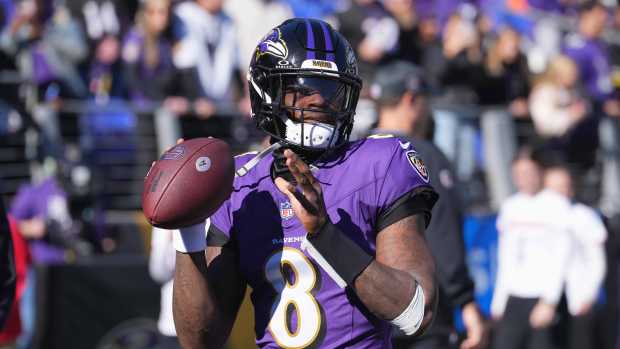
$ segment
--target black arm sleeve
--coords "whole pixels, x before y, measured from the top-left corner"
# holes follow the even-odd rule
[[[416,188],[406,193],[396,200],[386,209],[379,215],[376,225],[376,231],[379,232],[388,226],[402,219],[415,214],[423,214],[425,217],[425,225],[428,226],[431,219],[431,211],[438,197],[437,193],[429,186]]]
[[[0,201],[0,285],[0,329],[2,329],[14,300],[16,281],[16,274],[13,247],[12,239],[9,224],[1,198]]]

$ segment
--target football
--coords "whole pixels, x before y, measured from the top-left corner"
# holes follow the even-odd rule
[[[157,227],[168,229],[175,229],[193,225],[203,221],[215,212],[230,195],[234,178],[234,162],[229,145],[221,140],[214,138],[198,138],[189,140],[176,145],[163,154],[146,175],[142,197],[142,204],[143,212],[150,224]]]

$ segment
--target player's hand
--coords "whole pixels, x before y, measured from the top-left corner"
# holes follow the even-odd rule
[[[460,344],[460,349],[479,349],[487,347],[488,335],[487,327],[483,317],[475,302],[471,302],[462,307],[462,316],[465,327],[467,331],[467,338]]]
[[[288,197],[295,213],[298,218],[302,223],[308,234],[315,234],[327,221],[327,215],[324,202],[321,185],[312,174],[308,165],[304,162],[290,149],[286,149],[283,154],[286,158],[286,165],[296,181],[298,186],[280,177],[276,178],[275,183],[279,190]]]
[[[555,306],[544,302],[543,301],[539,301],[532,310],[530,314],[529,321],[531,326],[536,329],[542,329],[550,326],[555,316]]]

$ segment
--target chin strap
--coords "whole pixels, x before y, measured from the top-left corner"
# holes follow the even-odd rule
[[[278,141],[262,151],[249,161],[241,167],[235,171],[235,177],[240,177],[244,176],[264,158],[273,152],[281,148],[284,145]]]
[[[274,161],[271,170],[271,176],[274,180],[278,177],[282,177],[289,181],[293,181],[293,177],[286,165],[286,160],[283,154],[285,148],[289,148],[282,142],[276,142],[271,145],[259,153],[235,172],[235,177],[243,177],[264,158],[273,152]],[[319,152],[315,154],[305,152],[300,149],[294,149],[296,146],[292,146],[293,149],[302,160],[310,164],[311,169],[317,169],[312,163],[323,155],[324,155],[324,152]]]

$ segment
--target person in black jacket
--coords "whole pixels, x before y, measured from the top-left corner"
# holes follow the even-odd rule
[[[10,311],[15,294],[16,278],[16,274],[12,239],[8,220],[2,199],[0,197],[0,331],[4,326],[5,321]]]
[[[462,234],[462,216],[456,191],[454,177],[449,161],[436,145],[426,140],[430,132],[428,113],[424,95],[425,87],[420,70],[412,64],[402,61],[396,61],[378,70],[371,88],[371,95],[377,104],[379,115],[378,127],[371,132],[375,134],[391,134],[402,139],[401,146],[410,147],[412,142],[423,159],[430,175],[430,179],[440,196],[432,212],[434,218],[427,229],[426,236],[431,251],[435,259],[440,293],[437,315],[433,324],[424,336],[418,339],[413,339],[396,335],[393,341],[394,349],[407,348],[453,348],[454,344],[453,309],[460,308],[463,312],[463,318],[468,337],[461,343],[460,348],[483,348],[486,341],[486,329],[485,322],[474,299],[474,285],[469,276],[465,258],[465,252]]]

